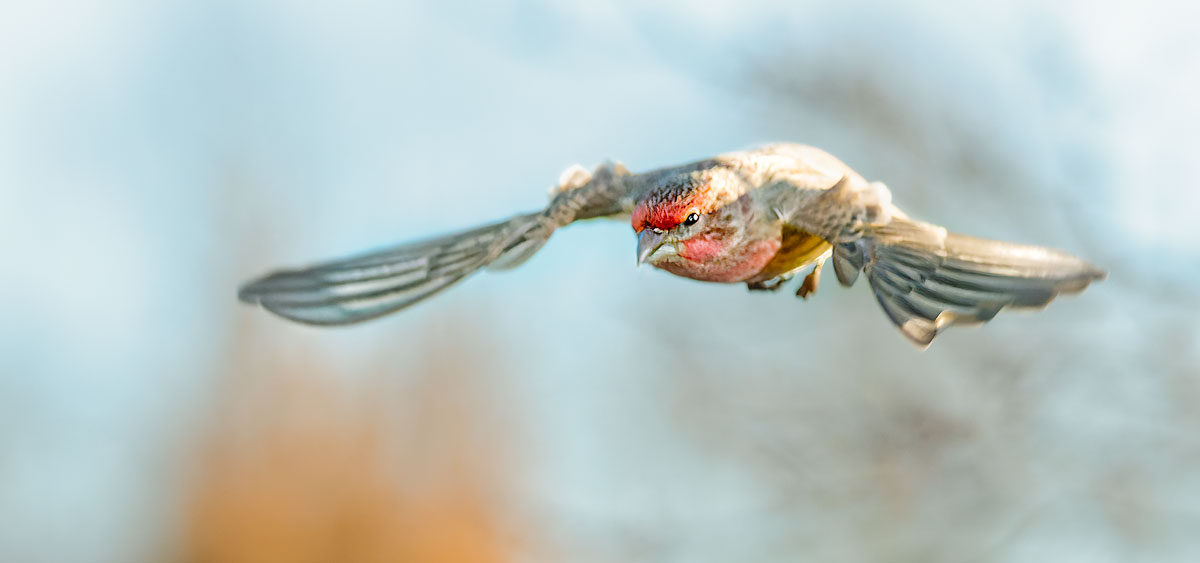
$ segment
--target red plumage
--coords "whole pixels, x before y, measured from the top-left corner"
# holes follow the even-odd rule
[[[708,184],[683,184],[675,187],[658,191],[637,204],[632,213],[632,225],[636,233],[646,228],[655,228],[663,230],[669,230],[684,222],[688,215],[693,212],[705,213],[712,204],[707,200],[712,187]]]

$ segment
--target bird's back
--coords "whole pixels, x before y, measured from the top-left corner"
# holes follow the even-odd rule
[[[735,167],[747,182],[754,187],[768,186],[782,179],[796,187],[820,191],[828,189],[844,176],[852,183],[867,183],[860,175],[836,157],[818,148],[807,145],[791,143],[777,143],[745,151],[726,153],[716,157],[718,161]]]

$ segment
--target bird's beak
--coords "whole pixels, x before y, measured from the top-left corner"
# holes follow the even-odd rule
[[[639,266],[646,262],[650,256],[664,244],[666,236],[666,232],[656,232],[652,229],[647,228],[641,231],[638,235],[638,243],[637,262]]]

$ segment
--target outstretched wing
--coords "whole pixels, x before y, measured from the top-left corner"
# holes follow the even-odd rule
[[[238,294],[241,301],[261,305],[268,310],[291,320],[314,325],[340,325],[361,322],[400,310],[436,294],[482,269],[504,270],[521,264],[542,247],[556,229],[577,220],[627,213],[637,196],[651,181],[644,175],[632,176],[620,165],[605,164],[592,175],[571,178],[570,184],[556,189],[550,203],[543,211],[525,214],[484,226],[423,241],[408,243],[352,257],[295,269],[277,271],[243,285]]]
[[[1070,254],[1053,249],[976,238],[948,232],[942,227],[909,219],[891,203],[891,192],[881,183],[867,181],[839,161],[816,148],[784,145],[763,150],[779,169],[768,183],[767,199],[786,225],[817,235],[833,245],[833,266],[841,285],[850,286],[864,272],[877,299],[887,316],[914,344],[924,347],[950,325],[985,323],[1006,307],[1029,308],[1043,307],[1061,293],[1077,293],[1105,275],[1102,270]]]
[[[369,320],[404,308],[439,292],[478,270],[515,251],[519,253],[527,249],[524,245],[544,243],[546,235],[538,227],[542,216],[535,212],[467,231],[298,269],[277,271],[243,286],[238,295],[243,302],[260,304],[269,311],[298,322],[317,325],[340,325]]]
[[[865,272],[878,301],[889,318],[915,344],[922,347],[929,345],[935,336],[948,327],[957,324],[977,324],[991,320],[1002,308],[1042,308],[1061,293],[1077,293],[1106,275],[1102,270],[1072,255],[1053,249],[977,238],[948,232],[942,227],[898,217],[886,225],[869,226],[860,241],[836,246],[833,259],[837,276],[843,285],[852,285],[860,269]]]

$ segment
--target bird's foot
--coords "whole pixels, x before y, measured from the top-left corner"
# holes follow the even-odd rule
[[[806,276],[796,292],[797,296],[803,299],[807,299],[809,295],[815,294],[818,289],[821,271],[823,266],[824,260],[820,260],[816,264],[811,272]]]
[[[777,276],[777,277],[763,281],[753,282],[748,282],[747,285],[748,289],[754,291],[777,291],[786,283],[791,279],[791,276]]]

